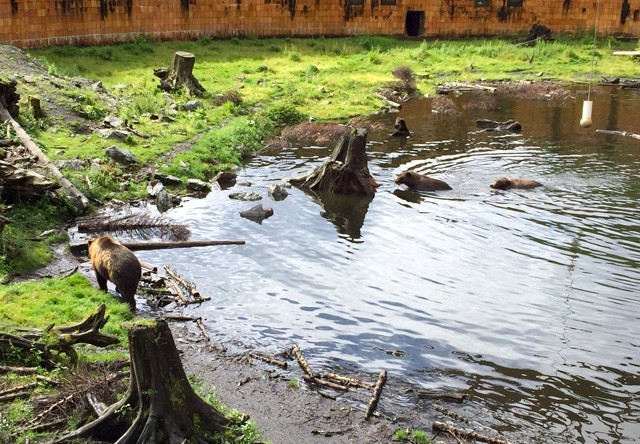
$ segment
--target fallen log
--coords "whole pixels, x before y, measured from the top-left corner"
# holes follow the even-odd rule
[[[11,115],[2,102],[0,105],[0,120],[8,122],[13,128],[15,132],[20,139],[23,146],[29,150],[38,160],[42,165],[46,166],[51,173],[59,182],[62,187],[66,192],[64,201],[75,214],[83,214],[89,209],[89,201],[84,194],[73,185],[48,158],[44,153],[35,143],[19,124]]]
[[[351,378],[332,373],[325,372],[320,377],[326,380],[332,380],[337,382],[340,384],[347,386],[352,386],[370,389],[374,388],[374,384],[363,381],[353,378]]]
[[[316,378],[312,378],[305,374],[303,378],[307,383],[319,385],[334,389],[336,390],[345,391],[356,393],[361,393],[357,389],[325,380]]]
[[[285,369],[288,367],[287,363],[285,362],[260,353],[255,352],[251,352],[250,354],[249,352],[249,357],[274,365],[278,366]]]
[[[640,134],[635,134],[630,132],[624,131],[605,130],[601,129],[597,129],[596,132],[598,134],[612,135],[629,137],[640,140]]]
[[[482,441],[491,444],[511,444],[508,440],[490,437],[486,435],[481,434],[469,429],[458,428],[450,424],[437,421],[435,421],[432,426],[434,430],[447,433],[459,439],[474,441]]]

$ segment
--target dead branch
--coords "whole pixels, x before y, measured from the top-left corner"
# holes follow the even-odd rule
[[[252,352],[248,354],[252,358],[257,359],[261,361],[266,362],[270,364],[275,365],[284,369],[288,366],[286,362],[277,359],[260,353],[254,352]]]
[[[365,419],[368,420],[371,416],[375,409],[379,401],[380,396],[387,379],[387,374],[386,370],[382,370],[379,375],[378,380],[374,388],[373,393],[367,408],[365,415]]]
[[[195,285],[191,282],[187,281],[174,270],[167,266],[164,267],[167,274],[181,285],[188,290],[192,298],[196,299],[200,299],[200,294]]]
[[[624,131],[605,130],[601,129],[597,129],[596,132],[598,134],[615,135],[620,136],[624,136],[629,137],[640,140],[640,134],[635,134],[630,132]]]
[[[435,421],[432,426],[434,430],[448,433],[455,437],[462,439],[473,441],[482,441],[491,444],[511,444],[508,440],[489,437],[489,436],[478,433],[470,429],[466,429],[458,428],[450,424],[437,421]]]
[[[210,338],[206,332],[204,325],[200,317],[196,319],[196,325],[197,323],[198,327],[202,333],[205,338],[206,341],[210,341]]]
[[[10,366],[0,365],[0,373],[6,373],[11,372],[25,374],[31,374],[36,373],[37,369],[37,367],[20,367]]]
[[[292,350],[300,366],[308,377],[315,380],[315,374],[311,369],[309,365],[302,354],[300,348],[295,343],[292,347]]]
[[[353,378],[346,377],[332,373],[325,372],[320,377],[326,380],[331,380],[339,382],[341,384],[348,386],[353,386],[370,389],[374,388],[374,384]]]
[[[361,393],[357,389],[343,385],[321,379],[316,378],[312,378],[305,374],[303,378],[307,383],[324,386],[330,388],[337,390],[350,392],[357,393]]]
[[[6,395],[0,395],[0,402],[8,402],[12,401],[16,399],[25,398],[27,398],[31,396],[32,392],[19,392],[15,393],[11,393]]]
[[[136,214],[130,214],[116,218],[107,215],[98,217],[94,216],[90,218],[82,218],[78,224],[78,231],[82,233],[101,233],[122,231],[143,230],[161,230],[159,235],[164,235],[175,241],[186,241],[190,235],[190,231],[186,225],[176,223],[167,219],[162,216],[157,216],[146,213],[138,213]]]
[[[0,391],[0,397],[6,395],[13,393],[22,391],[31,390],[37,387],[38,383],[36,382],[32,382],[34,383],[30,383],[10,388],[3,391]]]

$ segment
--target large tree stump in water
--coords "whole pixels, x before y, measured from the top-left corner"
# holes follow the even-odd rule
[[[169,70],[155,70],[154,74],[162,80],[158,88],[168,91],[174,91],[183,86],[187,94],[194,95],[199,97],[206,91],[192,73],[195,63],[195,54],[179,51],[174,54],[172,65]]]
[[[291,184],[317,191],[323,191],[337,193],[353,193],[374,194],[376,189],[379,185],[373,178],[369,172],[367,155],[365,150],[366,146],[367,131],[361,127],[350,131],[342,137],[334,149],[329,160],[315,170],[307,174],[290,179]]]
[[[135,326],[129,333],[131,377],[129,389],[123,399],[109,407],[98,419],[59,439],[56,443],[70,442],[76,439],[89,437],[99,440],[124,444],[129,443],[157,443],[174,444],[219,442],[214,439],[214,434],[223,432],[229,422],[223,415],[195,394],[186,376],[168,325],[166,321],[160,320],[154,326],[144,325]],[[128,418],[123,413],[130,409],[131,414],[138,414]]]

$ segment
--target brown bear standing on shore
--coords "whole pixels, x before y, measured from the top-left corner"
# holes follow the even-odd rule
[[[510,178],[504,177],[496,180],[489,186],[495,189],[506,190],[514,188],[517,189],[528,189],[537,187],[542,186],[542,184],[534,180],[523,179],[519,178]]]
[[[109,236],[102,236],[88,242],[88,253],[92,267],[95,271],[96,276],[100,289],[107,292],[107,280],[113,282],[116,286],[116,291],[121,294],[122,299],[128,303],[133,311],[135,308],[135,295],[141,275],[141,266],[139,261],[135,255],[126,247],[122,245]]]
[[[404,171],[394,179],[396,184],[405,184],[409,188],[415,190],[429,191],[444,190],[450,190],[452,189],[446,182],[436,179],[431,178],[425,175],[411,171]]]

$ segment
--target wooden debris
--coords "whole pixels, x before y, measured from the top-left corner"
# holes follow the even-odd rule
[[[315,380],[315,374],[311,369],[309,365],[302,354],[299,346],[295,345],[292,346],[292,350],[300,366],[308,377]]]
[[[171,92],[183,87],[187,94],[201,97],[206,90],[192,74],[195,63],[195,58],[194,54],[188,52],[178,51],[174,55],[172,65],[169,70],[163,69],[154,70],[154,75],[161,79],[161,83],[157,87],[163,90]]]
[[[374,388],[374,384],[357,379],[353,378],[345,377],[337,374],[325,372],[321,376],[322,379],[336,381],[340,384],[347,386],[352,386],[370,389]]]
[[[361,393],[357,389],[340,384],[325,380],[316,378],[312,378],[305,374],[303,377],[304,380],[309,383],[323,386],[337,390],[342,391],[346,391],[356,393]]]
[[[490,444],[511,444],[508,440],[490,437],[486,435],[481,434],[469,429],[458,428],[450,424],[437,421],[435,421],[432,426],[433,429],[437,431],[449,433],[450,434],[458,439],[473,441],[479,441],[486,442]]]
[[[15,399],[26,398],[30,397],[32,392],[14,392],[16,393],[11,393],[4,395],[0,394],[0,402],[9,402],[15,400]]]
[[[401,109],[402,105],[399,103],[393,101],[388,98],[382,94],[376,92],[375,96],[381,99],[389,106],[396,109]]]
[[[485,91],[493,93],[497,90],[495,87],[486,86],[478,84],[474,84],[458,82],[450,82],[442,84],[436,87],[436,94],[447,94],[455,92],[464,92]]]
[[[210,338],[206,332],[205,327],[203,323],[201,318],[197,318],[195,322],[203,335],[206,341],[210,341]]]
[[[190,231],[186,225],[176,223],[162,216],[156,216],[146,212],[130,214],[118,217],[114,217],[110,215],[96,216],[81,218],[77,221],[77,228],[80,233],[102,233],[122,231],[139,231],[146,234],[150,232],[156,234],[162,238],[167,238],[172,241],[186,241],[190,235]]]
[[[189,282],[182,278],[178,273],[166,265],[164,268],[166,272],[170,277],[178,282],[182,286],[188,290],[190,294],[193,299],[199,299],[201,296],[199,292],[193,283]]]
[[[37,372],[37,367],[19,367],[0,365],[0,373],[6,373],[10,372],[26,374],[32,374]]]
[[[387,378],[387,374],[386,370],[382,370],[379,375],[378,380],[373,390],[372,396],[368,405],[367,409],[365,413],[365,420],[368,420],[371,416],[376,408],[383,388],[386,382]]]
[[[65,191],[66,195],[64,200],[76,214],[83,214],[89,209],[89,201],[83,193],[61,173],[59,169],[52,163],[44,153],[33,141],[20,125],[11,115],[2,102],[0,102],[0,120],[6,121],[10,124],[21,141],[22,145],[30,151],[32,155],[36,157],[39,162],[49,170],[51,174],[60,184]]]
[[[640,140],[640,134],[635,134],[630,132],[624,131],[605,130],[601,129],[597,129],[596,132],[598,134],[612,135],[629,137]]]
[[[257,352],[250,352],[249,355],[252,358],[257,359],[264,362],[286,369],[288,366],[286,362]]]

